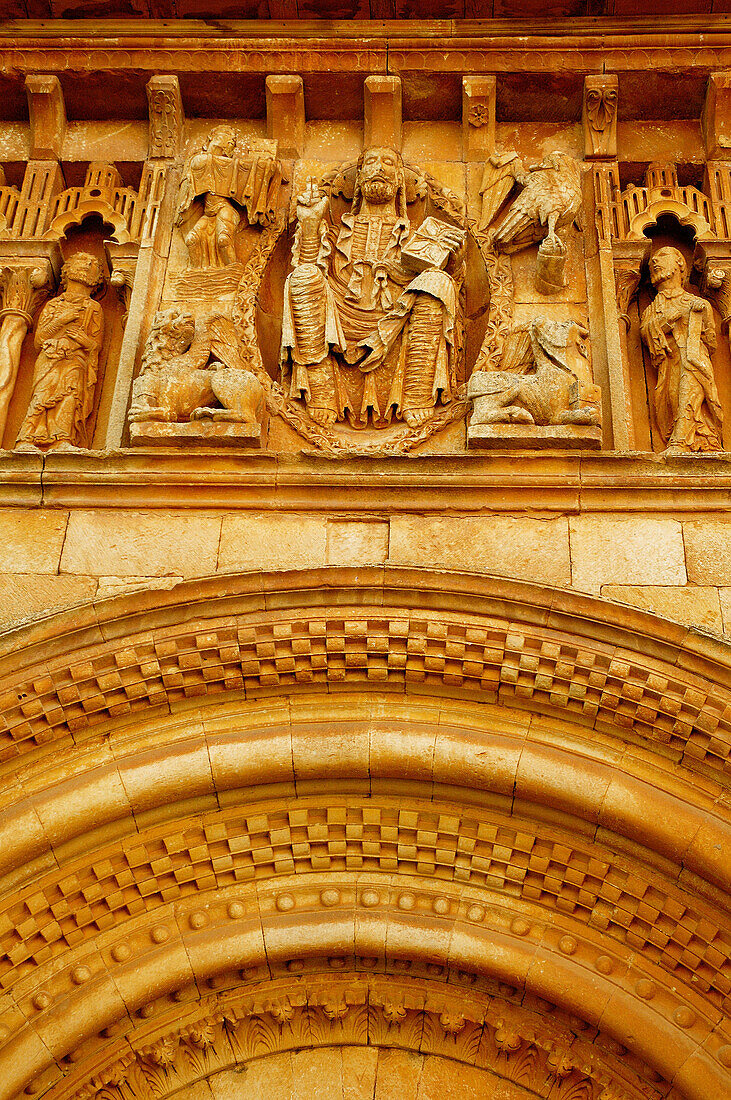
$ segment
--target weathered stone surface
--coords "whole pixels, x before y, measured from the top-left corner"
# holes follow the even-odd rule
[[[69,606],[93,597],[98,589],[96,577],[84,576],[69,576],[3,573],[0,579],[0,622],[3,626]]]
[[[584,591],[599,593],[603,584],[648,585],[684,585],[687,581],[681,524],[675,520],[637,515],[581,515],[570,519],[572,585]]]
[[[57,573],[67,525],[67,513],[48,510],[0,509],[0,541],[3,547],[2,568],[9,573]]]
[[[601,596],[622,603],[626,603],[676,621],[720,633],[723,629],[722,606],[717,588],[690,585],[685,587],[605,585],[601,589]]]
[[[389,524],[385,522],[370,522],[330,520],[327,527],[327,561],[328,565],[355,566],[382,564],[388,556],[389,534]]]
[[[326,555],[326,519],[320,517],[280,514],[264,515],[236,514],[223,517],[218,568],[225,572],[241,569],[281,569],[304,568],[325,564]]]
[[[537,580],[549,584],[570,584],[570,569],[568,539],[568,521],[564,518],[548,519],[496,516],[454,518],[425,516],[396,516],[391,521],[389,563],[401,565],[413,565],[427,563],[434,567],[474,570],[509,577]]]
[[[721,519],[689,520],[682,525],[689,584],[731,586],[731,522]]]
[[[141,576],[145,577],[170,574],[192,576],[215,572],[221,523],[220,517],[193,512],[122,512],[114,510],[75,511],[70,518],[61,561],[61,572],[68,573]]]

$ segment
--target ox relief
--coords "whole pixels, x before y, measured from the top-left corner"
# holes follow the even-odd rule
[[[722,414],[711,358],[717,346],[712,307],[708,301],[685,290],[686,266],[682,253],[676,248],[666,246],[658,249],[649,260],[650,277],[656,292],[655,298],[643,311],[641,319],[641,335],[657,373],[654,395],[655,416],[658,429],[669,454],[722,451]]]
[[[36,323],[35,344],[38,351],[29,406],[18,436],[17,450],[51,449],[68,450],[89,446],[88,425],[93,406],[103,335],[103,310],[91,295],[102,285],[102,272],[100,262],[90,254],[80,252],[73,255],[63,266],[61,277],[61,292],[44,306]]]
[[[390,148],[367,149],[357,164],[350,210],[337,217],[326,194],[313,179],[297,198],[297,226],[292,254],[292,270],[285,283],[281,352],[282,379],[290,398],[304,401],[312,421],[326,428],[343,421],[380,426],[395,420],[417,430],[434,418],[436,406],[452,402],[456,392],[456,324],[461,275],[457,258],[466,240],[461,227],[431,216],[413,227],[407,211],[406,175],[400,155]]]

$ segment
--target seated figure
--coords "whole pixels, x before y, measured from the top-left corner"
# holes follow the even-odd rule
[[[434,417],[436,403],[452,401],[455,393],[456,321],[460,287],[458,279],[447,270],[464,243],[464,233],[459,227],[431,217],[413,231],[407,212],[405,169],[400,154],[390,148],[369,148],[358,160],[351,211],[338,217],[331,198],[312,179],[297,200],[297,224],[290,272],[285,285],[281,360],[282,376],[291,396],[304,399],[311,418],[324,427],[346,419],[352,424],[383,425],[394,418],[415,429]]]

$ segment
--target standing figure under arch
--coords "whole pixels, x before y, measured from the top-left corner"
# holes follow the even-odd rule
[[[722,451],[722,413],[711,358],[716,346],[712,307],[709,302],[683,289],[687,268],[682,252],[666,245],[655,252],[649,262],[650,278],[657,291],[655,298],[642,313],[641,334],[658,374],[654,397],[657,425],[668,451],[687,452]]]

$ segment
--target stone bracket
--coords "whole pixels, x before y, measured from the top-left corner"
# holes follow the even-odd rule
[[[615,159],[617,154],[618,76],[611,74],[587,75],[584,81],[582,115],[582,124],[584,139],[584,155],[586,160],[601,159]]]
[[[496,76],[463,76],[462,85],[462,119],[463,161],[483,161],[495,150],[496,120]]]
[[[708,160],[731,160],[731,72],[715,72],[709,76],[701,122],[702,131]]]
[[[366,78],[364,90],[364,149],[373,146],[383,146],[400,150],[402,143],[402,86],[400,77],[372,75]]]
[[[29,107],[31,141],[30,160],[60,160],[66,130],[66,113],[62,89],[58,77],[51,75],[30,74],[26,77],[25,84]]]
[[[148,82],[146,86],[148,101],[149,125],[149,148],[148,157],[153,158],[174,158],[181,152],[183,139],[183,130],[185,119],[178,78],[173,75],[155,75]]]
[[[305,124],[304,93],[302,77],[294,75],[271,75],[266,78],[266,100],[267,134],[268,138],[277,141],[279,154],[285,157],[300,157],[304,152]]]

